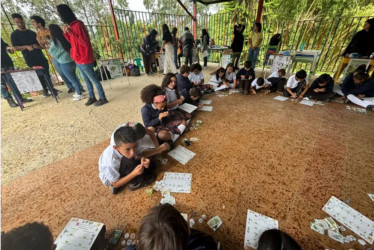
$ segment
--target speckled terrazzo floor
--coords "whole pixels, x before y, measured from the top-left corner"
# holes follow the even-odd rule
[[[333,195],[342,200],[350,199],[350,206],[374,220],[374,204],[366,194],[374,192],[374,112],[365,115],[346,110],[345,105],[336,103],[329,103],[324,106],[309,107],[289,101],[283,102],[273,100],[275,94],[260,96],[245,96],[234,94],[221,98],[213,94],[208,98],[213,100],[213,112],[199,112],[192,120],[202,119],[203,124],[199,129],[188,132],[185,137],[198,137],[199,141],[192,144],[189,149],[198,154],[185,166],[170,159],[167,164],[158,168],[158,179],[162,179],[164,171],[192,173],[192,194],[174,194],[176,201],[175,207],[184,213],[196,212],[195,221],[204,213],[209,218],[218,214],[223,221],[223,225],[214,233],[207,225],[196,222],[196,228],[213,235],[216,240],[221,242],[224,249],[242,249],[247,208],[279,220],[280,229],[285,230],[299,242],[304,249],[323,249],[327,248],[344,249],[366,249],[356,242],[349,244],[340,244],[311,230],[308,224],[315,218],[328,217],[321,209],[328,199]],[[132,193],[127,189],[115,196],[99,181],[97,162],[101,152],[109,144],[107,140],[87,149],[77,152],[72,156],[37,170],[2,187],[2,230],[7,230],[30,221],[41,221],[49,225],[55,238],[71,217],[78,217],[105,223],[109,232],[117,228],[138,227],[141,219],[149,209],[160,201],[160,194],[156,193],[149,197],[145,192],[145,188]]]

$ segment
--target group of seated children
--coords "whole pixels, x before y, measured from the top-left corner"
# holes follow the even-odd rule
[[[159,204],[152,208],[149,214],[143,217],[140,227],[137,234],[137,241],[135,245],[128,246],[125,250],[215,250],[219,249],[213,237],[209,235],[189,227],[187,222],[177,209],[169,204]],[[12,249],[23,250],[29,249],[48,250],[59,248],[62,246],[55,245],[53,236],[48,226],[38,222],[32,222],[13,229],[6,233],[2,233],[1,240],[2,249],[8,250]],[[258,242],[258,250],[276,250],[280,249],[295,250],[300,250],[301,248],[295,240],[285,232],[275,229],[271,229],[262,233]]]

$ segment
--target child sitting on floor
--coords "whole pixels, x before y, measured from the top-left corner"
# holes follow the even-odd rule
[[[194,87],[190,89],[190,97],[191,101],[189,103],[193,105],[198,106],[198,108],[202,108],[204,104],[200,103],[200,98],[202,97],[202,93],[201,92],[197,87]]]
[[[199,250],[217,250],[217,245],[211,236],[196,230],[189,228],[187,222],[176,208],[169,204],[160,205],[160,204],[152,208],[149,214],[143,217],[139,231],[136,245],[132,245],[126,248],[126,250]]]
[[[161,85],[162,89],[164,89],[167,97],[167,108],[169,111],[172,110],[176,110],[178,107],[180,105],[184,102],[185,98],[178,93],[178,88],[177,90],[176,82],[177,80],[175,75],[171,73],[167,73],[164,77],[164,78]]]
[[[369,78],[369,77],[366,73],[360,72],[356,73],[353,77],[354,83],[358,85],[354,90],[350,91],[347,97],[349,101],[356,104],[369,110],[374,111],[374,78]]]
[[[138,123],[128,123],[127,125],[117,128],[113,136],[114,145],[109,145],[102,153],[99,159],[99,176],[104,185],[111,187],[112,194],[118,193],[125,184],[129,184],[129,189],[133,191],[144,186],[149,185],[154,181],[155,177],[153,174],[154,165],[149,158],[143,157],[140,159],[137,158],[137,150],[138,142],[146,133],[144,126]],[[159,149],[160,154],[163,150]]]
[[[202,72],[202,68],[200,64],[198,63],[191,65],[191,72],[188,77],[188,78],[194,85],[199,87],[203,85],[204,81],[204,76]]]
[[[341,90],[337,90],[336,93],[342,96],[346,97],[349,93],[350,92],[355,89],[358,85],[354,83],[354,79],[353,78],[355,74],[360,73],[365,73],[366,71],[366,67],[368,67],[364,64],[362,64],[357,67],[354,72],[349,74],[345,77],[343,81],[340,85]]]
[[[249,91],[251,83],[255,78],[255,73],[253,69],[251,67],[251,63],[250,61],[246,61],[243,68],[239,70],[236,76],[237,81],[239,81],[239,93],[242,93],[246,95],[250,92]]]
[[[236,75],[233,63],[228,63],[226,67],[225,77],[225,81],[229,86],[231,88],[235,89],[236,87],[237,82],[236,79]],[[210,75],[212,75],[216,74],[217,70],[221,68],[217,68],[216,70],[210,73]]]
[[[164,90],[160,87],[154,84],[151,85],[149,85],[142,89],[141,94],[141,98],[145,105],[141,108],[142,118],[145,126],[157,134],[157,138],[162,141],[171,141],[175,133],[176,134],[182,134],[186,127],[186,121],[176,113],[167,111],[167,97]],[[188,79],[186,75],[187,81]]]
[[[307,91],[309,87],[308,83],[307,74],[305,70],[300,70],[294,75],[290,76],[287,82],[286,87],[284,90],[283,95],[286,97],[290,97],[294,99],[300,98],[301,99]]]
[[[308,90],[305,95],[309,98],[311,99],[318,100],[325,100],[329,101],[330,100],[334,97],[335,93],[333,93],[334,83],[334,81],[332,77],[328,74],[322,74],[317,78],[315,79]]]
[[[269,93],[270,91],[271,83],[267,80],[262,77],[259,77],[252,81],[250,90],[252,94],[256,94],[260,92],[262,91],[260,90],[266,90],[266,93]]]
[[[190,73],[190,67],[186,65],[184,65],[180,67],[180,72],[177,76],[177,86],[179,93],[179,94],[183,96],[187,102],[190,101],[189,91],[194,85],[195,84],[191,82],[188,77]]]
[[[279,91],[283,92],[285,83],[283,79],[286,79],[284,78],[285,74],[285,69],[279,69],[279,70],[272,73],[267,79],[270,83],[271,81],[271,91]]]
[[[210,87],[208,88],[215,90],[213,91],[225,90],[229,88],[229,86],[225,79],[226,70],[222,67],[221,67],[217,69],[217,71],[213,75],[210,81],[207,85]]]

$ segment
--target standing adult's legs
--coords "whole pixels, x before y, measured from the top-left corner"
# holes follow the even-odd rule
[[[253,56],[254,50],[250,47],[248,51],[247,61],[250,61],[252,65],[252,69],[253,67],[253,61],[252,63],[253,59]]]
[[[178,53],[177,55],[178,47],[177,46],[173,46],[174,56],[174,63],[176,68],[179,68],[178,63]]]
[[[91,92],[89,89],[89,96],[94,98],[95,96],[93,89],[92,83],[96,85],[95,86],[98,92],[100,100],[106,100],[105,92],[104,91],[102,85],[96,76],[95,72],[94,71],[93,63],[89,64],[77,64],[78,67],[82,74],[83,79],[84,78],[85,82],[87,80],[90,84],[87,84],[87,88],[91,88]],[[83,74],[86,76],[86,80],[84,77],[83,78]]]
[[[66,85],[69,90],[75,87],[73,86],[72,82],[69,79],[64,73],[61,67],[61,64],[56,59],[52,58],[51,60],[54,66],[54,67],[58,73],[61,77],[63,81],[64,81]]]
[[[143,61],[146,74],[149,74],[150,72],[151,67],[150,63],[151,64],[150,58],[149,54],[148,56],[143,54],[142,57],[143,55]]]
[[[74,62],[69,62],[71,63],[60,64],[62,70],[66,77],[67,77],[74,87],[75,90],[78,95],[82,95],[82,92],[83,86],[82,86],[80,81],[76,74],[76,63]]]
[[[261,48],[256,48],[253,52],[253,57],[252,61],[253,59],[252,64],[252,68],[255,69],[256,64],[260,49]]]
[[[164,68],[164,74],[167,74],[169,69],[169,67],[172,73],[176,73],[177,71],[177,70],[174,64],[173,59],[173,48],[171,44],[166,44],[165,47],[165,51]]]
[[[189,51],[189,59],[190,67],[192,65],[193,61],[192,62],[193,52],[193,48],[190,48]]]

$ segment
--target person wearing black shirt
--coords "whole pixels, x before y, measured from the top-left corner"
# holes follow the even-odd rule
[[[143,39],[143,43],[141,48],[145,70],[148,75],[151,73],[151,66],[154,59],[154,55],[159,47],[158,44],[157,40],[158,32],[154,29]]]
[[[244,38],[243,33],[245,29],[245,25],[240,24],[236,25],[236,16],[235,14],[233,20],[234,26],[234,30],[233,35],[234,33],[234,38],[232,44],[231,43],[231,48],[234,54],[233,53],[232,63],[233,63],[235,67],[235,71],[239,69],[238,65],[241,53],[243,49]]]
[[[14,49],[6,43],[1,38],[1,68],[5,70],[10,70],[14,69],[14,65],[8,53],[14,53]],[[1,94],[4,99],[6,99],[10,107],[16,107],[18,106],[14,101],[8,90],[5,80],[1,77]],[[22,102],[30,102],[33,100],[29,99],[24,99],[17,88],[15,90],[15,94],[20,98]]]
[[[47,77],[50,77],[49,73],[49,69],[48,60],[46,59],[36,38],[36,33],[26,28],[23,18],[20,14],[15,13],[11,15],[15,24],[17,25],[18,29],[12,32],[11,37],[11,41],[13,46],[16,51],[21,51],[26,62],[29,67],[38,66],[42,66],[44,69]],[[43,96],[45,97],[49,96],[47,86],[44,77],[38,75],[40,81],[42,85],[44,91]]]
[[[347,47],[343,54],[345,56],[347,56],[352,53],[358,53],[363,57],[369,57],[374,51],[374,18],[370,19],[368,19],[365,23],[362,30],[356,33]]]

